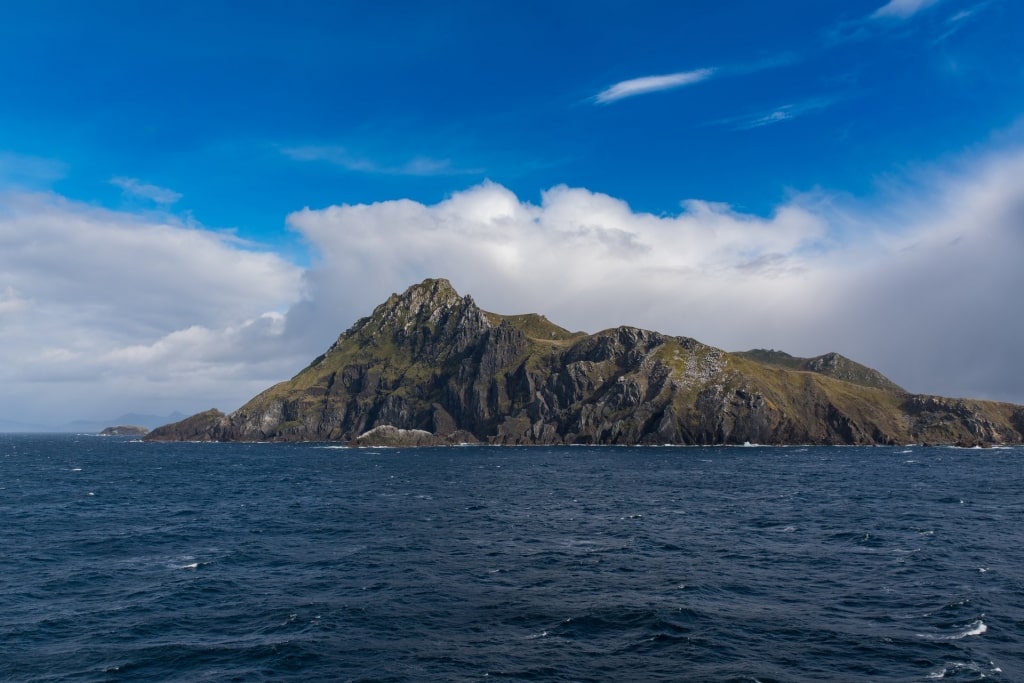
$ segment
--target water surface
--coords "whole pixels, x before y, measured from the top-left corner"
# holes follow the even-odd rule
[[[159,444],[82,435],[0,435],[0,679],[16,681],[778,681],[1024,681],[1024,449],[880,448],[513,448],[349,449],[320,444]]]

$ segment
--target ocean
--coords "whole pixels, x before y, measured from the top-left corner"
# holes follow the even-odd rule
[[[327,444],[235,444],[147,443],[120,437],[0,434],[0,681],[761,681],[1024,681],[1024,449],[804,447],[512,448],[351,449]]]

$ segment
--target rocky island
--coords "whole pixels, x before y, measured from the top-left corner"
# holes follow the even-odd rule
[[[132,425],[120,425],[105,428],[98,433],[102,436],[142,436],[147,434],[149,430],[144,427]]]
[[[937,443],[973,446],[1024,442],[1024,406],[986,401],[911,394],[876,371],[834,353],[807,359],[765,349],[732,354],[691,339],[625,326],[590,334],[567,331],[538,314],[503,315],[482,311],[470,296],[460,296],[446,279],[429,279],[389,298],[368,317],[359,320],[324,353],[293,378],[269,388],[229,415],[213,409],[150,431],[148,440],[285,441],[340,441],[355,445],[532,444],[880,444]]]

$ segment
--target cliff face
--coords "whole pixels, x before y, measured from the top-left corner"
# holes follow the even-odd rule
[[[1024,442],[1024,407],[908,394],[879,373],[833,353],[805,360],[771,350],[730,354],[692,340],[624,326],[590,335],[571,333],[537,315],[503,316],[482,311],[469,296],[460,296],[446,280],[427,280],[389,299],[339,337],[327,352],[290,380],[270,388],[230,415],[211,410],[150,432],[150,440],[312,440],[421,445],[466,442],[502,444],[695,444],[790,443],[845,444],[949,443],[976,445]]]

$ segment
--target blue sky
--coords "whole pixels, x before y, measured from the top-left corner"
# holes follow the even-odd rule
[[[257,390],[294,372],[376,302],[426,276],[446,276],[492,311],[537,310],[569,326],[592,330],[624,321],[692,337],[729,349],[774,345],[805,356],[835,350],[875,366],[912,390],[1024,401],[1015,300],[1001,294],[1022,284],[1011,257],[1019,257],[1024,56],[1019,37],[1024,5],[1012,0],[872,0],[860,2],[288,2],[39,2],[6,5],[0,35],[0,347],[17,400],[1,406],[9,421],[31,424],[130,412],[233,408]],[[978,327],[995,314],[1009,330],[979,334]],[[972,330],[940,344],[953,326]]]

